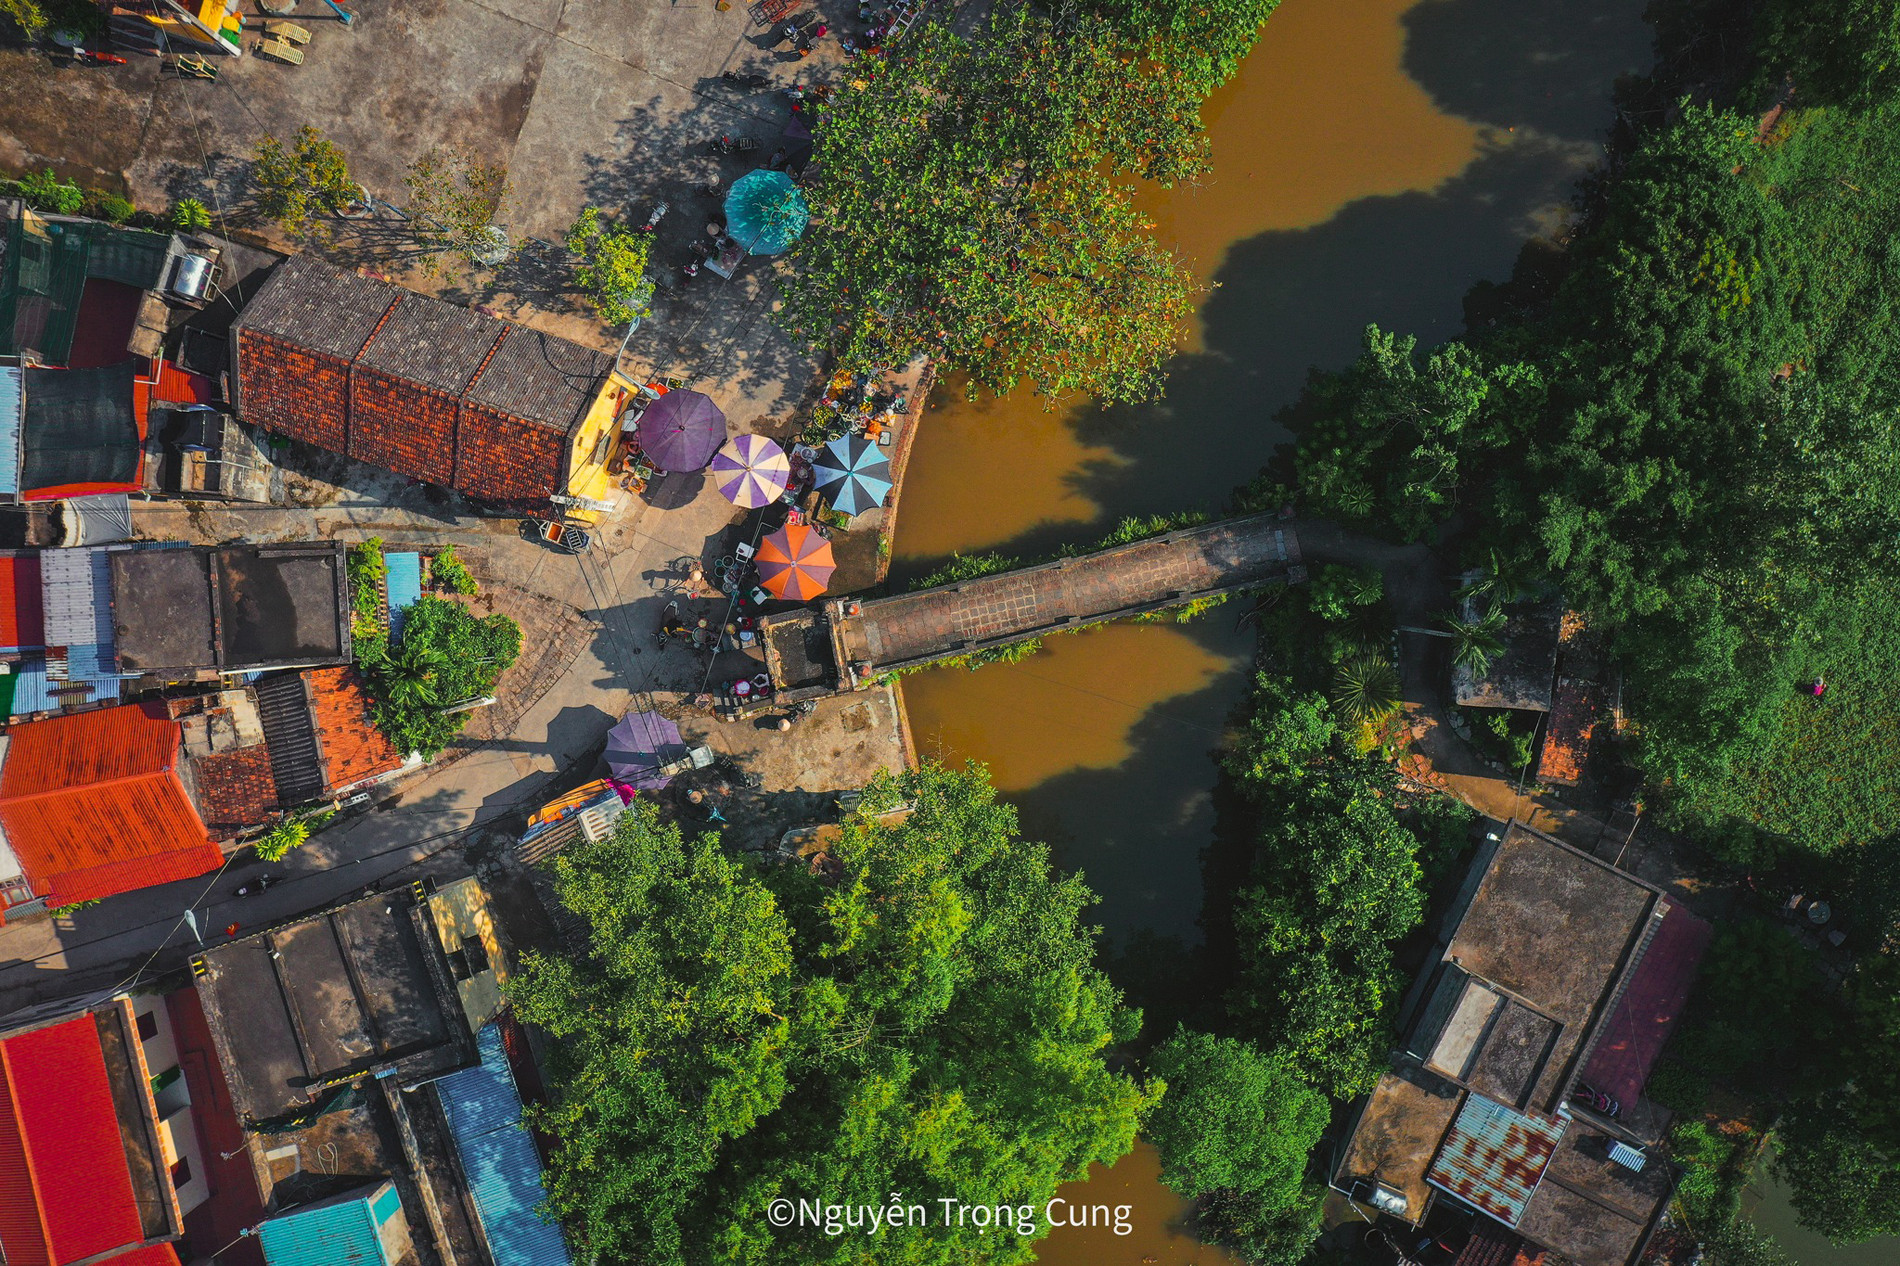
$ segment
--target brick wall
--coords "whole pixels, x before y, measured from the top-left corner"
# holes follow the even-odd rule
[[[282,340],[247,329],[237,331],[239,382],[244,421],[332,451],[344,451],[348,402],[348,369],[346,361],[304,350]]]
[[[567,436],[478,405],[464,405],[457,489],[470,496],[505,502],[545,502],[550,494],[561,491],[560,482],[565,468]]]
[[[454,463],[455,399],[442,393],[374,370],[358,367],[348,457],[444,486],[451,484]]]

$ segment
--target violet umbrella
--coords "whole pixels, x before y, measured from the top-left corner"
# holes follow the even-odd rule
[[[605,754],[611,775],[616,781],[642,789],[654,790],[666,786],[672,776],[662,772],[662,766],[686,756],[687,750],[677,725],[656,711],[631,712],[610,730]]]
[[[673,389],[648,406],[638,423],[636,431],[642,450],[658,469],[666,471],[695,471],[704,468],[726,438],[726,418],[710,398],[696,391]]]
[[[766,506],[785,491],[790,477],[790,461],[782,448],[769,438],[754,434],[741,434],[730,441],[713,457],[712,468],[715,482],[723,496],[742,508],[755,509]]]

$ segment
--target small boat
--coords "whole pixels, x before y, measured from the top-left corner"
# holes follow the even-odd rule
[[[591,548],[592,540],[590,533],[582,529],[547,520],[529,519],[523,521],[522,530],[524,535],[539,538],[543,543],[570,553],[580,554]]]

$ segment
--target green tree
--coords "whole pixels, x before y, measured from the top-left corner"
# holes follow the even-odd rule
[[[35,0],[0,0],[0,15],[12,21],[29,37],[35,37],[48,27],[49,20],[44,8]]]
[[[792,254],[781,317],[790,329],[856,368],[903,363],[925,352],[998,392],[1024,381],[1050,397],[1083,390],[1107,402],[1151,396],[1195,298],[1187,269],[1153,240],[1147,218],[1134,202],[1133,175],[1170,185],[1204,168],[1206,145],[1198,120],[1199,94],[1164,65],[1133,59],[1126,40],[1103,19],[1080,14],[1061,22],[1023,6],[999,11],[980,35],[966,38],[939,24],[925,24],[883,56],[858,62],[820,114],[812,176],[806,190],[813,223]]]
[[[324,217],[337,212],[356,197],[359,189],[350,174],[345,154],[316,128],[304,124],[290,146],[268,134],[255,147],[250,181],[258,212],[296,237],[325,240],[331,231]]]
[[[1384,656],[1369,654],[1358,656],[1341,664],[1335,673],[1334,700],[1348,721],[1363,724],[1377,724],[1398,711],[1401,705],[1401,684],[1397,670]]]
[[[485,162],[472,150],[454,145],[433,147],[412,163],[404,179],[409,192],[410,225],[424,253],[420,257],[425,274],[434,275],[443,270],[445,255],[459,261],[466,268],[499,266],[515,249],[505,232],[493,224],[493,218],[511,190],[505,165]]]
[[[1307,1155],[1320,1139],[1330,1116],[1327,1102],[1280,1061],[1244,1041],[1207,1035],[1181,1027],[1151,1054],[1147,1068],[1166,1082],[1167,1090],[1149,1116],[1144,1132],[1161,1152],[1164,1181],[1186,1197],[1199,1198],[1223,1190],[1251,1198],[1264,1211],[1292,1210],[1314,1201],[1317,1195],[1305,1180]]]
[[[1777,1132],[1774,1170],[1789,1185],[1791,1200],[1801,1224],[1839,1243],[1858,1243],[1877,1236],[1900,1234],[1900,1155],[1864,1137],[1850,1100],[1836,1093],[1798,1104],[1783,1120]]]
[[[1796,1266],[1794,1260],[1770,1237],[1744,1218],[1735,1216],[1703,1241],[1705,1266]]]
[[[594,302],[602,320],[611,325],[625,325],[649,315],[654,286],[645,274],[652,243],[652,235],[604,222],[598,208],[587,207],[569,230],[564,241],[568,250],[581,258],[575,269],[575,280]]]
[[[1756,44],[1763,62],[1757,91],[1773,90],[1784,75],[1800,99],[1870,107],[1891,102],[1900,92],[1900,4],[1893,0],[1767,0],[1757,12]]]
[[[517,659],[521,648],[521,627],[501,613],[479,618],[460,604],[427,594],[405,609],[403,636],[393,653],[381,628],[353,630],[357,659],[373,699],[372,716],[378,728],[399,752],[416,752],[431,759],[453,740],[470,718],[467,711],[441,715],[440,708],[494,693],[502,673]],[[381,555],[360,547],[351,551],[352,580],[362,587],[372,583]],[[359,612],[356,624],[366,622]]]
[[[559,1139],[549,1198],[587,1252],[612,1261],[818,1263],[863,1261],[863,1238],[771,1228],[762,1212],[776,1198],[887,1206],[894,1191],[919,1204],[941,1197],[1041,1205],[1061,1183],[1126,1153],[1152,1094],[1106,1062],[1110,1046],[1133,1035],[1139,1021],[1093,964],[1092,934],[1079,920],[1093,899],[1079,879],[1055,874],[1046,849],[1016,837],[1014,811],[998,803],[982,772],[930,767],[867,787],[865,805],[830,851],[836,874],[830,882],[801,867],[755,867],[730,859],[709,835],[690,842],[639,803],[608,842],[571,846],[556,864],[560,899],[590,925],[589,951],[573,959],[530,954],[512,992],[521,1016],[553,1034],[551,1127]],[[922,1263],[1027,1262],[1031,1241],[1015,1229],[935,1226],[884,1230],[878,1259]],[[907,802],[908,818],[881,816]]]

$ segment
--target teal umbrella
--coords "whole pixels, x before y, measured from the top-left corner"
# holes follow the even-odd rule
[[[809,222],[809,212],[802,194],[786,172],[760,169],[747,174],[734,183],[726,198],[725,207],[729,235],[754,255],[775,255],[787,250],[802,234]]]

